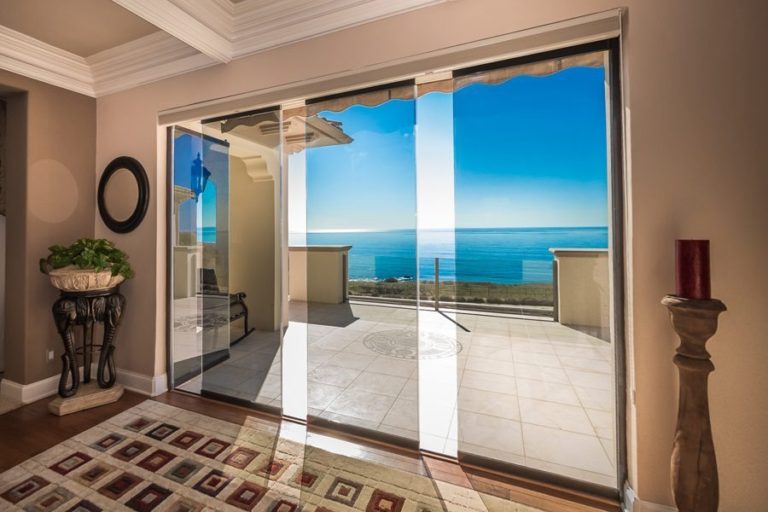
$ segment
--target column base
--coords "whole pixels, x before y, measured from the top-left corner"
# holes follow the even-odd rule
[[[57,397],[48,404],[48,408],[51,413],[58,416],[62,416],[107,404],[116,402],[124,394],[124,389],[122,385],[116,383],[113,387],[106,389],[100,388],[96,382],[93,381],[87,384],[82,384],[79,388],[76,394],[68,398]]]

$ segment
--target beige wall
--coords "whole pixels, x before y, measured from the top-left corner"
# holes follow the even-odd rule
[[[6,93],[8,133],[7,142],[7,202],[6,279],[8,294],[6,305],[6,378],[19,383],[34,382],[59,373],[62,348],[51,314],[51,307],[58,294],[39,271],[38,259],[48,254],[47,248],[54,244],[68,244],[82,237],[92,237],[95,208],[94,159],[96,136],[96,100],[0,70],[0,84],[18,92]],[[47,350],[54,350],[57,356],[52,362],[45,361]]]
[[[346,300],[345,293],[347,285],[347,268],[345,261],[350,247],[341,248],[329,247],[290,247],[289,252],[289,292],[290,300],[295,301],[332,304],[341,304]]]
[[[274,181],[253,181],[247,174],[243,161],[238,158],[230,158],[230,193],[230,293],[244,292],[248,295],[245,300],[249,310],[249,318],[250,326],[260,330],[276,330],[275,318],[275,248]]]
[[[5,170],[6,160],[5,156],[6,134],[6,106],[4,101],[0,100],[0,372],[4,371],[5,363],[4,348],[5,326],[5,270],[6,236],[5,201],[6,186],[5,185]]]
[[[121,343],[133,349],[118,352],[118,366],[146,374],[164,372],[164,187],[164,137],[156,132],[157,113],[164,109],[390,61],[415,54],[619,6],[629,7],[625,37],[626,93],[630,151],[627,178],[628,301],[627,312],[632,391],[637,403],[630,410],[632,483],[642,499],[670,504],[668,461],[676,408],[676,374],[670,361],[677,343],[659,299],[673,288],[673,240],[681,236],[712,239],[713,292],[730,307],[711,346],[717,369],[711,380],[712,415],[720,469],[723,511],[755,510],[768,502],[768,435],[768,403],[760,390],[768,389],[768,373],[763,369],[768,356],[768,271],[761,261],[768,250],[768,177],[765,147],[768,79],[758,50],[768,47],[768,3],[758,0],[579,0],[458,0],[347,30],[99,99],[97,109],[98,120],[97,169],[102,169],[111,158],[124,153],[142,160],[152,180],[152,201],[147,218],[135,233],[113,236],[96,219],[96,235],[109,235],[128,251],[140,272],[127,291],[129,309]]]
[[[554,250],[556,273],[554,277],[557,291],[556,300],[557,321],[564,325],[579,327],[597,327],[607,330],[610,325],[610,310],[609,258],[607,251],[595,250],[577,250]]]
[[[6,157],[5,159],[6,137],[6,107],[5,102],[0,99],[0,215],[5,215],[6,192],[5,177]]]

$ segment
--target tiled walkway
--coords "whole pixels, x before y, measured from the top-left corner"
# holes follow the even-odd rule
[[[609,486],[615,486],[615,414],[613,376],[613,350],[610,343],[551,321],[472,314],[455,314],[358,303],[338,305],[292,303],[290,331],[306,323],[308,342],[308,403],[310,415],[421,441],[435,451],[472,453]],[[204,373],[205,389],[280,407],[281,375],[277,336],[272,333],[256,333],[234,347],[229,360]],[[422,415],[419,423],[417,374],[422,376]],[[416,350],[417,340],[422,358],[417,369]]]

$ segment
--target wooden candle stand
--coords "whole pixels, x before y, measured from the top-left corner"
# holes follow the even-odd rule
[[[708,374],[715,370],[705,346],[706,342],[716,332],[718,316],[727,307],[718,299],[688,299],[668,294],[661,302],[669,309],[673,326],[681,341],[672,360],[679,370],[679,408],[671,461],[672,490],[679,512],[717,512],[719,496],[717,467],[710,420],[707,388]]]

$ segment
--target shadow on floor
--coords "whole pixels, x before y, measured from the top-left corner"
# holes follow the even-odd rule
[[[290,307],[290,315],[291,321],[302,322],[310,324],[344,328],[359,320],[353,313],[350,303],[334,304],[310,303],[292,303]]]

